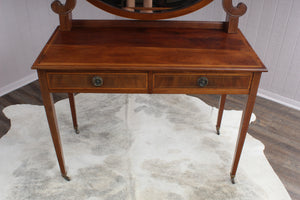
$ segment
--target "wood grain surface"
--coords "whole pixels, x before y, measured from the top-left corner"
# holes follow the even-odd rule
[[[119,92],[131,90],[136,92],[140,92],[144,93],[147,92],[148,86],[148,73],[120,73],[88,72],[83,73],[47,73],[48,86],[50,91],[57,91],[66,90],[70,91],[93,92],[115,92],[119,91]],[[98,87],[94,85],[92,81],[93,77],[101,77],[103,81],[103,85]]]
[[[80,69],[114,70],[149,70],[153,71],[170,70],[174,70],[174,66],[178,70],[232,70],[255,71],[266,71],[266,69],[244,37],[241,32],[234,34],[228,34],[221,30],[195,28],[195,23],[191,23],[191,28],[188,28],[189,22],[187,22],[185,28],[170,28],[161,26],[161,28],[146,27],[138,27],[139,25],[134,22],[118,20],[114,22],[114,27],[109,28],[101,27],[101,24],[107,25],[110,21],[100,20],[95,23],[100,27],[75,27],[70,31],[61,31],[57,29],[34,64],[32,69],[45,69],[76,70]],[[132,23],[132,27],[124,27],[124,24],[129,24]],[[153,22],[143,22],[144,26],[148,23],[153,26]]]

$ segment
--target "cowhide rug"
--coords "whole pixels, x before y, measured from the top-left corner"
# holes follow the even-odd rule
[[[11,121],[11,129],[0,141],[0,199],[10,200],[33,199],[47,200],[51,199],[72,200],[93,199],[108,200],[237,200],[286,200],[290,199],[286,190],[274,172],[263,154],[264,146],[261,142],[248,135],[237,174],[235,185],[231,184],[229,175],[242,111],[225,111],[220,136],[216,135],[215,126],[218,110],[207,105],[197,98],[184,95],[143,95],[111,94],[78,94],[76,98],[80,134],[76,135],[73,130],[68,100],[63,100],[55,104],[56,108],[59,124],[68,174],[72,179],[69,183],[61,177],[43,106],[27,105],[13,105],[4,109],[4,113]]]

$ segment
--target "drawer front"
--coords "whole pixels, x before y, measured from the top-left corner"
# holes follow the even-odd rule
[[[199,73],[193,74],[185,73],[187,74],[177,73],[155,73],[153,76],[153,92],[170,93],[202,93],[201,91],[208,93],[225,93],[225,91],[228,93],[248,93],[250,86],[252,78],[252,73],[231,74],[229,73]]]
[[[72,89],[77,90],[85,90],[82,92],[87,92],[90,90],[95,91],[99,90],[105,92],[112,92],[129,90],[127,92],[133,91],[134,92],[135,90],[143,92],[143,91],[147,91],[148,79],[147,73],[48,73],[47,75],[49,90],[68,90]]]

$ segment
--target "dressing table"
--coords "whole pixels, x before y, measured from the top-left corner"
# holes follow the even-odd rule
[[[248,99],[242,117],[230,176],[233,184],[250,120],[262,72],[267,72],[265,67],[238,28],[239,17],[246,13],[247,8],[245,4],[241,3],[236,6],[232,5],[232,0],[222,0],[224,10],[227,14],[226,20],[222,22],[180,21],[171,21],[159,20],[180,16],[198,10],[212,2],[214,0],[86,0],[91,4],[108,12],[136,20],[72,20],[72,11],[75,7],[77,0],[66,0],[65,4],[55,0],[51,5],[53,11],[59,15],[60,23],[31,68],[37,70],[41,88],[41,92],[54,146],[62,176],[69,181],[65,166],[62,148],[52,96],[52,93],[68,93],[75,132],[79,133],[76,116],[74,93],[148,93],[177,94],[221,94],[219,113],[216,128],[219,133],[224,106],[227,94],[248,94]]]

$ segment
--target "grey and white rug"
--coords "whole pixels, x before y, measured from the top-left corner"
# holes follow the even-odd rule
[[[263,153],[264,147],[261,142],[248,135],[238,170],[235,186],[231,184],[229,176],[241,115],[241,111],[225,111],[220,137],[215,132],[215,126],[218,110],[207,105],[196,98],[184,95],[143,95],[111,94],[78,94],[76,98],[78,120],[81,133],[77,135],[73,132],[68,100],[63,100],[56,103],[56,107],[68,174],[72,179],[69,183],[63,179],[60,174],[43,107],[31,105],[13,105],[4,109],[4,113],[11,121],[11,129],[0,141],[0,200],[32,199],[92,200],[239,200],[286,200],[290,199],[286,190],[270,166]]]

